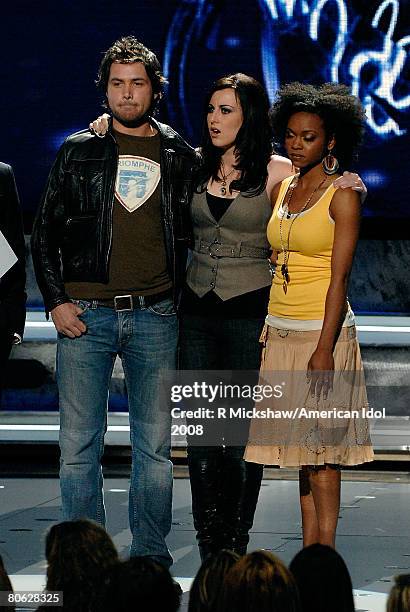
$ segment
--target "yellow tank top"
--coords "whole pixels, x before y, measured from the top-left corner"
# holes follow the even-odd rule
[[[273,248],[278,251],[278,258],[271,289],[268,311],[270,315],[285,318],[307,320],[324,318],[326,295],[329,287],[331,276],[331,261],[334,238],[334,222],[330,216],[329,209],[332,198],[336,190],[332,183],[312,207],[299,215],[292,224],[292,218],[288,219],[283,214],[282,204],[289,185],[294,177],[288,177],[282,182],[278,196],[267,230],[268,239]],[[286,249],[291,224],[288,265],[289,281],[286,295],[283,289],[283,279],[281,271],[281,267],[284,262],[284,256],[281,249],[280,230],[280,220],[283,215],[282,234]]]

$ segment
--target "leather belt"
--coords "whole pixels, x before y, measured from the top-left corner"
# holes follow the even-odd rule
[[[143,309],[172,296],[172,290],[169,289],[157,294],[145,296],[134,296],[130,294],[122,295],[118,295],[111,299],[91,300],[99,306],[113,308],[116,312],[130,311],[137,309]]]
[[[270,249],[266,248],[246,246],[241,243],[233,244],[223,244],[215,240],[214,242],[210,243],[203,242],[202,240],[195,240],[194,251],[200,253],[207,254],[214,258],[225,257],[235,258],[244,257],[249,257],[261,259],[268,258],[270,255]]]

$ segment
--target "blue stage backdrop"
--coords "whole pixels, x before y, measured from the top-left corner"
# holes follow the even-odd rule
[[[159,114],[195,145],[200,141],[204,94],[214,79],[227,73],[241,71],[253,75],[264,83],[272,101],[279,84],[295,80],[317,83],[328,81],[347,83],[365,105],[367,113],[367,133],[357,168],[368,185],[369,195],[364,208],[363,239],[408,240],[410,225],[410,213],[407,201],[410,188],[408,163],[410,90],[410,2],[406,0],[153,0],[146,1],[80,0],[17,0],[2,7],[0,31],[2,97],[1,106],[3,115],[0,158],[14,166],[24,208],[27,232],[30,227],[48,172],[58,148],[67,134],[84,128],[101,110],[101,100],[95,89],[94,80],[102,51],[121,35],[134,33],[158,54],[170,83]],[[387,310],[410,310],[403,304]]]

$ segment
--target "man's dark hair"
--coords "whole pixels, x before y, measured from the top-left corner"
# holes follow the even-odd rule
[[[267,551],[263,550],[258,550],[241,557],[231,568],[226,575],[217,612],[260,612],[301,612],[298,590],[293,577],[282,561]]]
[[[291,116],[298,112],[304,112],[316,114],[323,120],[326,135],[329,140],[334,136],[336,143],[332,153],[338,158],[341,168],[345,169],[351,165],[356,151],[362,140],[365,116],[364,110],[359,99],[351,94],[349,89],[346,85],[328,83],[318,86],[298,82],[294,82],[283,86],[278,90],[276,100],[271,108],[270,115],[274,136],[280,143],[284,142],[288,122]]]
[[[105,589],[101,592],[103,599],[96,608],[100,612],[127,612],[131,610],[149,610],[153,612],[177,612],[180,606],[182,592],[178,584],[174,582],[168,569],[148,557],[133,557],[110,568],[105,575]]]
[[[190,589],[188,612],[216,612],[223,587],[223,585],[226,575],[230,569],[240,558],[238,554],[231,550],[222,550],[217,553],[208,556],[202,564],[196,575]]]
[[[242,109],[243,117],[243,123],[238,132],[235,142],[235,152],[238,160],[235,167],[242,172],[241,177],[231,182],[230,189],[245,192],[247,196],[253,196],[262,192],[266,186],[267,176],[267,168],[272,152],[272,141],[268,115],[269,107],[269,102],[266,92],[260,83],[252,77],[242,73],[236,73],[219,79],[215,82],[206,99],[203,133],[201,148],[203,163],[200,169],[197,182],[198,189],[201,190],[210,177],[215,181],[219,182],[218,173],[221,157],[224,151],[212,144],[207,124],[207,116],[210,99],[215,92],[226,89],[233,89]]]
[[[164,84],[167,82],[163,75],[160,63],[154,52],[149,49],[133,36],[120,37],[121,38],[114,42],[104,55],[99,68],[96,83],[97,86],[105,93],[107,89],[111,65],[114,63],[132,63],[139,62],[143,64],[150,80],[154,94],[162,93]]]
[[[84,612],[89,610],[92,602],[97,593],[102,573],[118,562],[118,555],[115,547],[110,537],[103,527],[91,521],[83,519],[72,521],[65,521],[51,527],[47,535],[45,545],[45,551],[47,562],[47,579],[46,588],[50,591],[64,591],[64,609],[68,612]]]
[[[296,554],[289,566],[298,586],[303,612],[310,612],[354,612],[355,608],[354,603],[351,578],[346,565],[340,554],[331,547],[317,543],[304,548]]]

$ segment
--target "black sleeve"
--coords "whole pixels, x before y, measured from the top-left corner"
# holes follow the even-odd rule
[[[61,304],[70,301],[66,294],[61,271],[60,234],[61,219],[64,215],[64,206],[62,193],[66,143],[60,149],[55,162],[50,172],[40,205],[38,209],[34,223],[31,240],[31,248],[34,268],[37,281],[44,300],[45,306],[48,311]]]
[[[3,321],[3,326],[9,334],[17,333],[22,336],[24,332],[26,295],[25,288],[26,277],[25,266],[25,257],[26,253],[21,209],[13,172],[11,166],[6,166],[0,176],[4,182],[4,202],[2,202],[2,223],[1,230],[18,258],[18,260],[0,280],[0,310]]]

